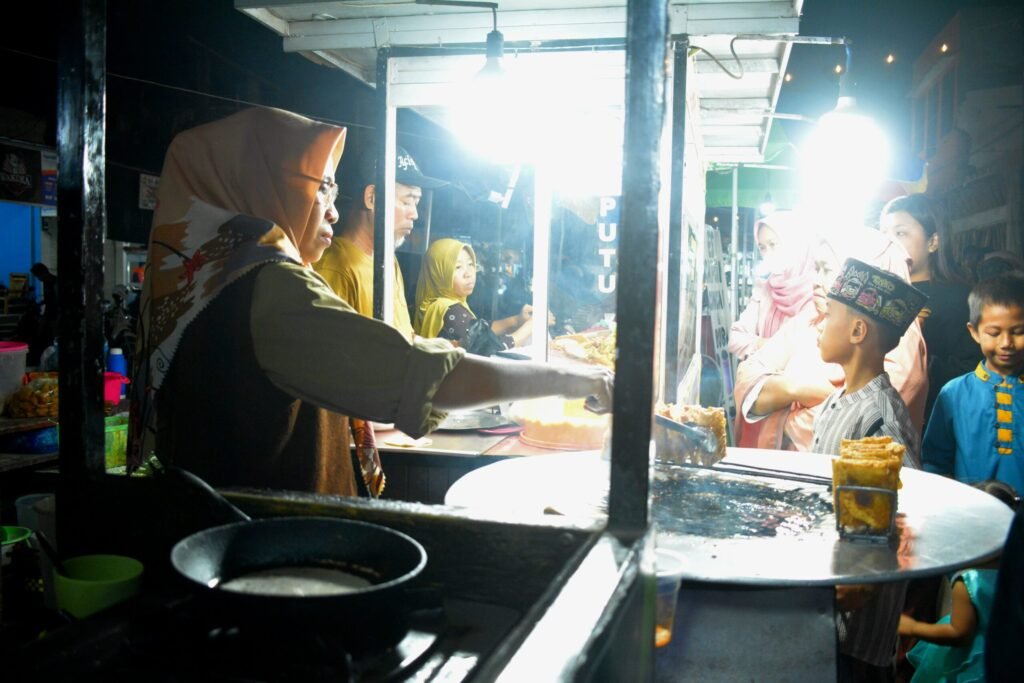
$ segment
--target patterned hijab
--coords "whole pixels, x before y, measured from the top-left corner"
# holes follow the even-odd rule
[[[444,314],[453,304],[461,304],[473,315],[466,298],[457,296],[453,288],[456,262],[461,252],[465,248],[476,265],[476,256],[471,246],[454,239],[444,238],[433,242],[428,250],[421,269],[416,292],[417,307],[414,327],[418,335],[425,337],[436,337],[444,326]]]
[[[344,148],[346,130],[277,109],[254,108],[178,134],[169,146],[160,180],[140,309],[141,326],[132,394],[131,456],[136,466],[152,450],[156,412],[156,395],[170,368],[178,344],[187,327],[224,288],[260,264],[276,261],[302,262],[299,248],[308,230],[318,229],[322,218],[316,197],[328,163],[336,169]]]

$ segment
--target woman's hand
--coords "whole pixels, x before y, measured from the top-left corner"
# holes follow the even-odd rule
[[[835,387],[826,381],[807,381],[795,380],[790,386],[794,398],[794,402],[808,408],[815,406],[821,403],[825,400],[835,391]]]
[[[901,614],[898,629],[898,634],[902,636],[915,636],[915,628],[917,621],[911,617],[905,614]]]
[[[572,369],[581,387],[563,395],[570,397],[583,395],[587,396],[586,407],[596,413],[605,413],[610,412],[612,405],[614,378],[614,373],[605,367],[597,366],[583,366]]]

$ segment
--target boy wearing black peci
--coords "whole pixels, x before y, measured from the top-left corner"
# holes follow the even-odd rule
[[[870,436],[887,436],[906,446],[903,466],[920,467],[920,438],[913,426],[906,405],[884,371],[884,355],[897,346],[902,335],[915,320],[928,297],[897,276],[849,258],[828,293],[828,308],[819,343],[822,360],[843,366],[846,384],[826,399],[816,420],[811,451],[838,456],[842,439],[858,439]],[[894,679],[894,660],[899,620],[906,590],[906,582],[866,586],[841,586],[837,588],[837,625],[840,643],[840,681],[888,681]]]

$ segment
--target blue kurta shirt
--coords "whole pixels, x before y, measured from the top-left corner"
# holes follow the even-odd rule
[[[1005,378],[988,370],[983,361],[975,371],[952,380],[943,387],[936,400],[923,441],[923,466],[926,471],[953,476],[958,480],[970,484],[995,478],[1013,486],[1019,493],[1024,491],[1024,375]]]

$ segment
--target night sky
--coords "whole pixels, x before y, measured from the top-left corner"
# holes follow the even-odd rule
[[[914,63],[934,38],[961,8],[1005,3],[977,0],[806,0],[800,26],[801,35],[843,37],[853,39],[852,75],[856,82],[858,104],[875,117],[879,124],[887,133],[893,146],[894,175],[910,179],[920,170],[905,148],[910,134],[910,102],[908,97]],[[843,47],[794,45],[789,65],[792,81],[784,84],[776,111],[816,117],[834,107],[838,91],[838,77],[832,69],[845,61]],[[797,143],[810,128],[806,123],[787,121],[782,123],[788,136]],[[886,56],[891,53],[896,58],[892,64],[886,64]]]

